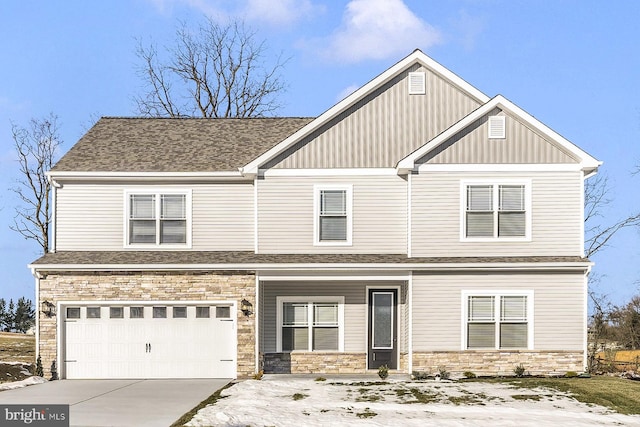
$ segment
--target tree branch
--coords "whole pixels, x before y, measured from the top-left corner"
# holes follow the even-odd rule
[[[284,64],[280,56],[273,65],[267,65],[265,59],[265,42],[258,43],[254,41],[255,33],[246,30],[242,22],[233,22],[223,26],[208,18],[195,32],[190,31],[183,22],[177,30],[174,46],[164,50],[165,58],[160,59],[155,45],[146,47],[139,43],[136,54],[142,63],[139,71],[145,90],[144,94],[135,98],[140,115],[155,117],[182,117],[187,116],[216,117],[255,117],[273,113],[280,107],[275,98],[286,89],[279,74]]]
[[[46,175],[53,165],[55,156],[61,143],[58,133],[57,116],[50,114],[48,118],[31,120],[28,128],[20,127],[12,123],[12,136],[18,160],[21,178],[17,180],[17,185],[11,189],[18,197],[22,205],[15,208],[16,213],[13,225],[8,226],[27,239],[33,239],[41,246],[43,253],[47,253],[49,248],[49,231],[51,208],[49,199],[51,187]]]

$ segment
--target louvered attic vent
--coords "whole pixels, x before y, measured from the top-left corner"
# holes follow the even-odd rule
[[[505,116],[490,116],[488,122],[488,139],[503,139],[506,137],[505,122]]]
[[[421,95],[426,93],[426,74],[423,72],[408,72],[409,90],[409,95]]]

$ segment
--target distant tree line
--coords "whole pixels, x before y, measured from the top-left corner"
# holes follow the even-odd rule
[[[32,301],[23,297],[17,301],[17,304],[11,299],[8,304],[5,299],[0,298],[0,330],[4,332],[15,332],[26,333],[35,323],[35,313]]]
[[[594,294],[591,290],[591,298],[594,304],[593,312],[589,320],[589,364],[592,368],[598,365],[598,353],[607,350],[615,350],[619,349],[630,350],[640,350],[640,294],[634,296],[626,303],[619,305],[614,305],[609,302],[606,296]]]

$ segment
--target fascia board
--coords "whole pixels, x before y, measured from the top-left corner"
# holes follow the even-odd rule
[[[50,171],[45,173],[48,179],[58,181],[125,181],[129,182],[134,181],[143,181],[147,180],[154,181],[171,179],[173,181],[206,180],[244,180],[248,179],[238,171],[228,172],[96,172],[88,171],[78,172],[74,171],[64,172]]]
[[[411,65],[417,62],[448,80],[483,104],[489,101],[489,97],[443,66],[419,50],[415,51],[339,102],[302,128],[257,158],[240,169],[243,174],[257,174],[260,166],[283,152],[302,138],[314,131],[339,114],[344,111],[371,92],[391,79]]]
[[[462,269],[466,270],[481,271],[487,270],[500,271],[525,270],[575,270],[584,271],[592,266],[593,262],[550,262],[546,263],[405,263],[380,263],[376,264],[358,263],[338,263],[316,264],[293,263],[271,264],[264,263],[230,264],[93,264],[47,264],[37,265],[31,264],[27,266],[36,272],[57,271],[175,271],[186,270],[193,271],[216,270],[259,270],[266,271],[270,270],[289,271],[367,271],[378,270],[395,271],[399,270],[404,271],[410,270],[415,271],[458,271]]]
[[[520,119],[528,125],[560,145],[560,146],[574,155],[580,160],[580,164],[583,170],[590,170],[597,169],[602,163],[548,127],[519,107],[501,95],[497,95],[489,101],[446,130],[399,162],[396,167],[398,174],[405,174],[414,169],[416,161],[421,158],[460,131],[495,108],[499,108],[507,111]]]

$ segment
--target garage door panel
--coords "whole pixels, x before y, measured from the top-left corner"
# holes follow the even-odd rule
[[[186,317],[173,318],[173,304],[159,305],[167,308],[156,313],[166,312],[166,318],[153,318],[154,306],[146,305],[142,311],[136,306],[115,310],[116,318],[111,318],[108,305],[100,308],[100,317],[96,318],[95,303],[91,311],[93,318],[87,316],[87,306],[81,306],[80,319],[66,319],[63,333],[64,345],[65,377],[70,378],[193,378],[236,377],[236,336],[235,319],[219,319],[215,317],[216,307],[212,304],[209,317],[196,317],[196,305],[187,306]],[[184,309],[178,309],[178,315],[184,315]],[[185,303],[179,303],[174,306],[184,307]],[[226,308],[223,313],[230,312]]]

